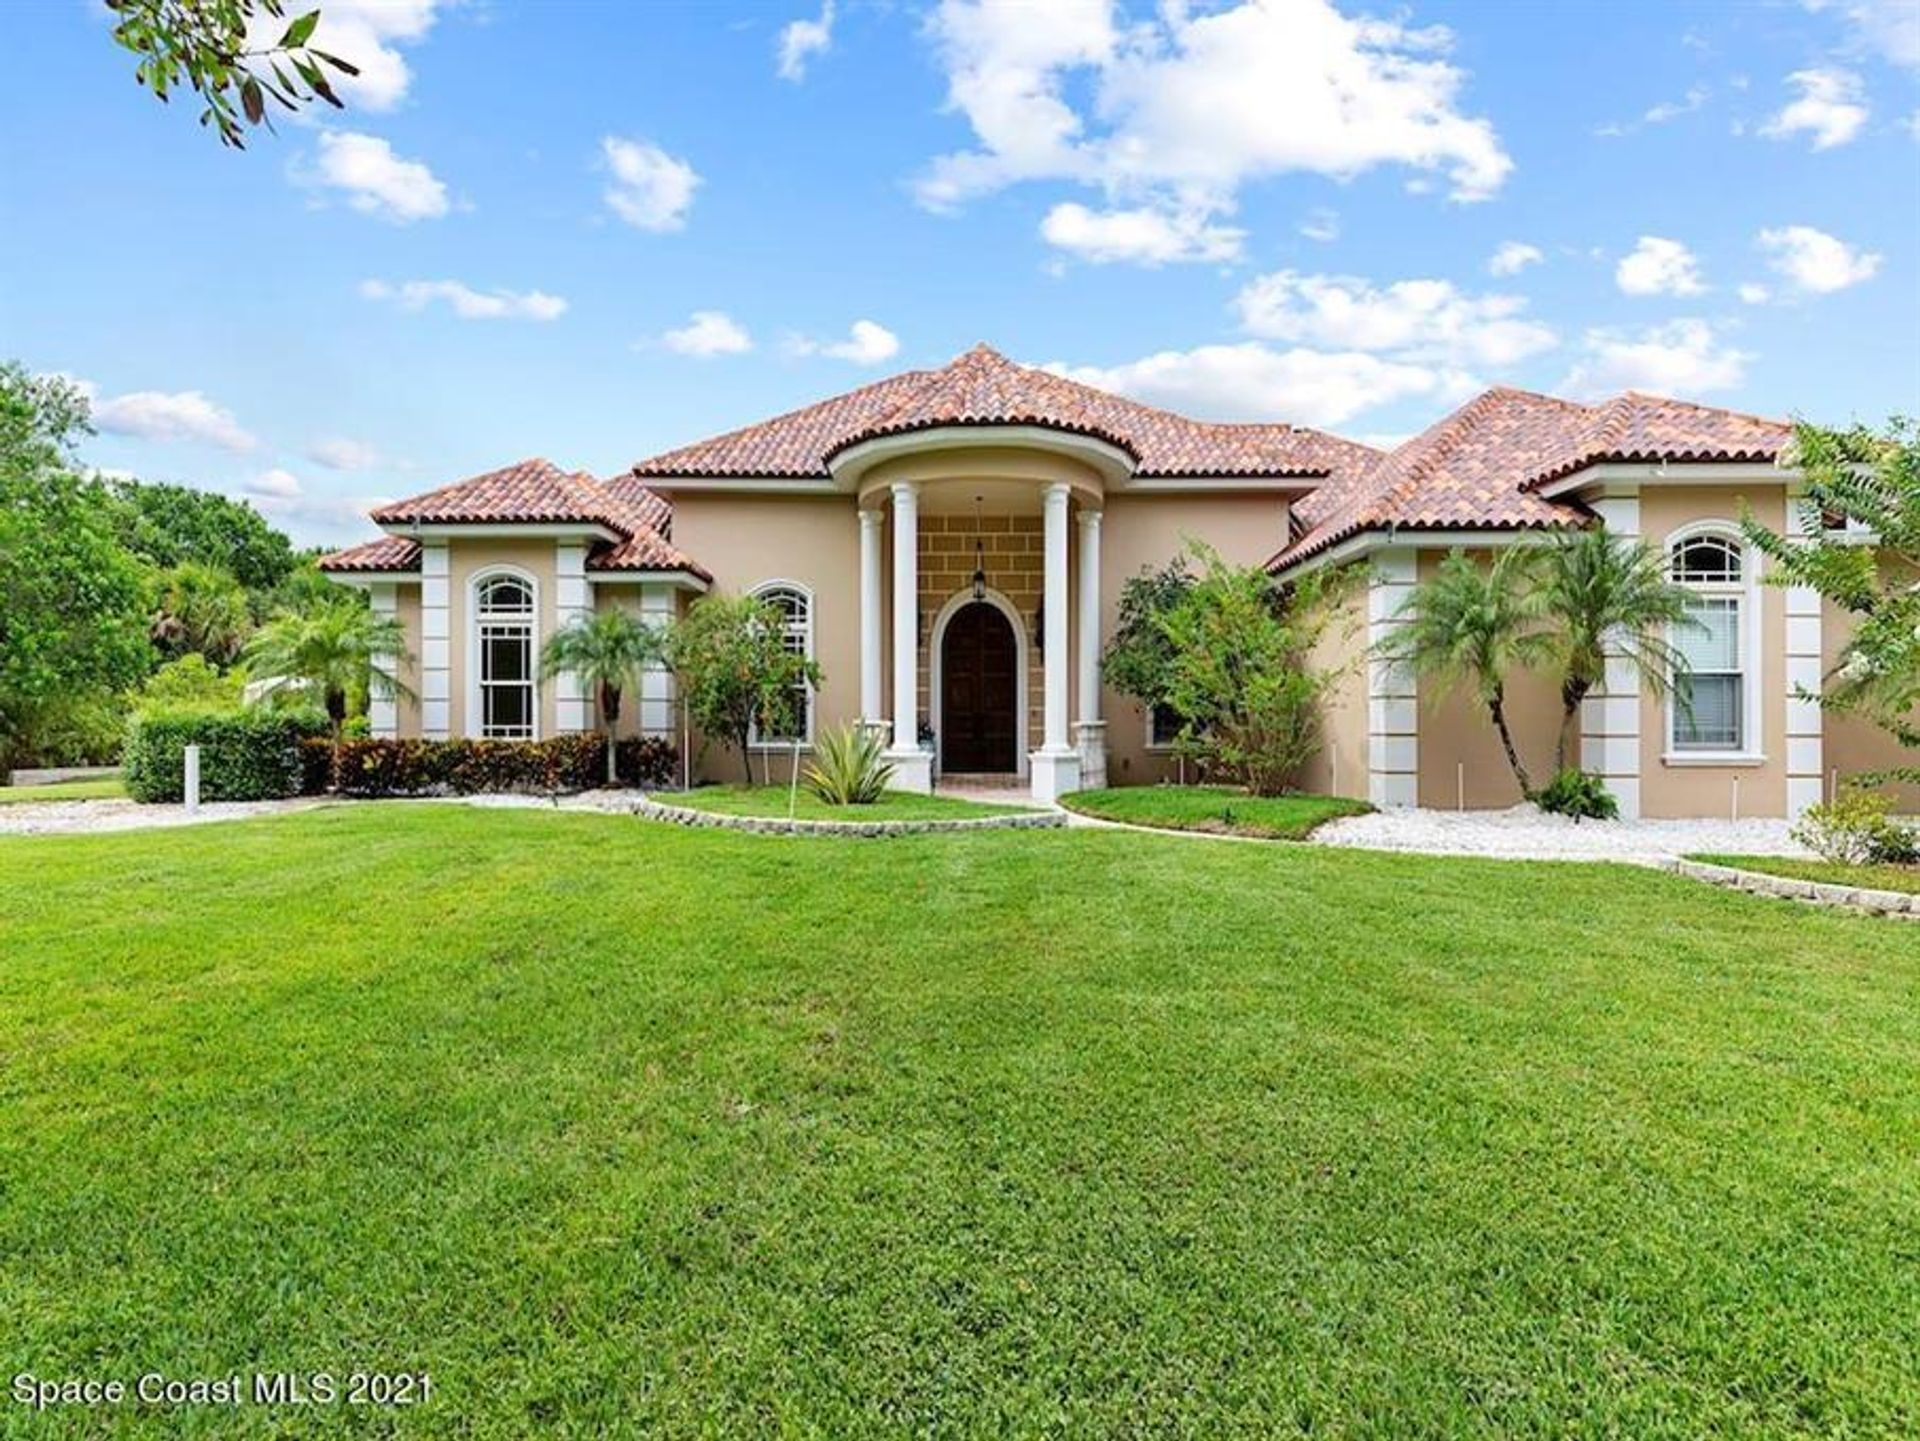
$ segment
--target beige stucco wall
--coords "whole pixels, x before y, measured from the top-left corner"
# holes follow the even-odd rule
[[[400,668],[398,678],[411,694],[399,697],[396,702],[396,735],[401,738],[419,738],[421,730],[419,695],[421,687],[420,666],[421,638],[420,589],[418,582],[395,585],[395,613],[403,628],[408,659]]]
[[[1368,792],[1367,634],[1367,603],[1364,573],[1349,573],[1329,604],[1329,622],[1309,654],[1308,666],[1316,672],[1335,677],[1322,705],[1320,751],[1301,773],[1300,784],[1305,791],[1366,799]]]
[[[450,704],[450,735],[457,737],[468,735],[469,687],[472,681],[473,609],[472,583],[477,576],[494,569],[515,569],[532,577],[536,591],[535,658],[557,626],[555,541],[547,537],[506,538],[455,538],[449,542]],[[552,684],[540,684],[537,692],[538,738],[547,738],[555,734],[555,710]]]

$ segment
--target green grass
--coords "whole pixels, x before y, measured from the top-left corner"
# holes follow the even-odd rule
[[[1920,1420],[1920,946],[1881,919],[1779,904],[1649,870],[1240,846],[1093,829],[797,844],[582,814],[395,803],[148,833],[0,840],[0,1334],[6,1374],[220,1376],[234,1369],[428,1369],[437,1399],[423,1411],[67,1413],[66,1433],[221,1434],[328,1429],[385,1435],[1065,1434],[1914,1435]],[[60,1433],[7,1403],[0,1429]]]
[[[1236,787],[1154,785],[1081,792],[1062,798],[1067,808],[1104,819],[1160,829],[1189,830],[1272,839],[1301,840],[1326,821],[1372,810],[1365,802],[1336,797],[1301,795],[1257,798]]]
[[[30,786],[0,786],[0,805],[100,799],[124,799],[126,794],[122,778],[111,776],[75,780]]]
[[[888,790],[879,801],[865,806],[836,806],[825,803],[800,786],[794,799],[793,815],[796,819],[842,821],[852,823],[900,820],[963,819],[1025,811],[1033,807],[975,802],[943,795],[930,795]],[[753,787],[731,785],[701,787],[685,793],[660,793],[656,798],[662,803],[733,815],[760,817],[786,817],[789,813],[789,789],[784,786]]]
[[[1739,855],[1700,854],[1688,858],[1703,863],[1741,869],[1799,880],[1920,895],[1920,865],[1865,864],[1853,865],[1786,857]]]

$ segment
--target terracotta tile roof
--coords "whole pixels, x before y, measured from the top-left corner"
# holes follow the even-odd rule
[[[1590,465],[1610,461],[1773,461],[1792,435],[1788,424],[1631,392],[1594,407],[1505,386],[1488,390],[1394,450],[1376,466],[1357,477],[1338,477],[1302,500],[1294,509],[1301,533],[1268,563],[1271,570],[1292,566],[1355,534],[1392,527],[1441,530],[1525,529],[1586,525],[1591,517],[1582,506],[1548,501],[1533,493],[1536,486]]]
[[[322,571],[338,573],[385,571],[415,571],[419,569],[420,547],[417,541],[399,536],[383,536],[377,539],[325,555],[316,562]]]
[[[726,477],[827,478],[831,458],[864,440],[949,425],[1033,425],[1094,437],[1117,446],[1135,460],[1138,475],[1154,477],[1236,475],[1323,478],[1378,458],[1378,451],[1319,432],[1281,424],[1224,424],[1199,421],[1137,403],[1046,371],[1019,365],[981,344],[938,370],[907,372],[775,418],[643,460],[632,469],[638,477]]]

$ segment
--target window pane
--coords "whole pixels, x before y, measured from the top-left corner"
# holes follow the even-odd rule
[[[1674,549],[1672,557],[1672,575],[1676,581],[1700,583],[1728,583],[1740,581],[1742,573],[1742,555],[1738,544],[1724,537],[1706,536],[1684,541]]]
[[[1742,744],[1742,677],[1736,674],[1694,674],[1681,683],[1677,694],[1676,745],[1681,748],[1738,750]]]
[[[1731,597],[1697,599],[1689,603],[1688,616],[1697,624],[1680,627],[1676,647],[1694,671],[1736,671],[1740,667],[1739,600]]]
[[[1172,745],[1177,739],[1182,727],[1182,719],[1169,705],[1157,704],[1152,708],[1151,725],[1151,743],[1155,745]]]
[[[482,681],[523,681],[531,679],[531,653],[530,636],[524,628],[491,628],[483,634]]]

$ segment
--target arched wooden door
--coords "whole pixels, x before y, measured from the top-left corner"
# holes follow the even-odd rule
[[[1016,713],[1018,644],[1011,623],[995,605],[973,600],[951,615],[941,645],[941,757],[943,770],[950,773],[979,772],[1011,773],[1018,769]]]

